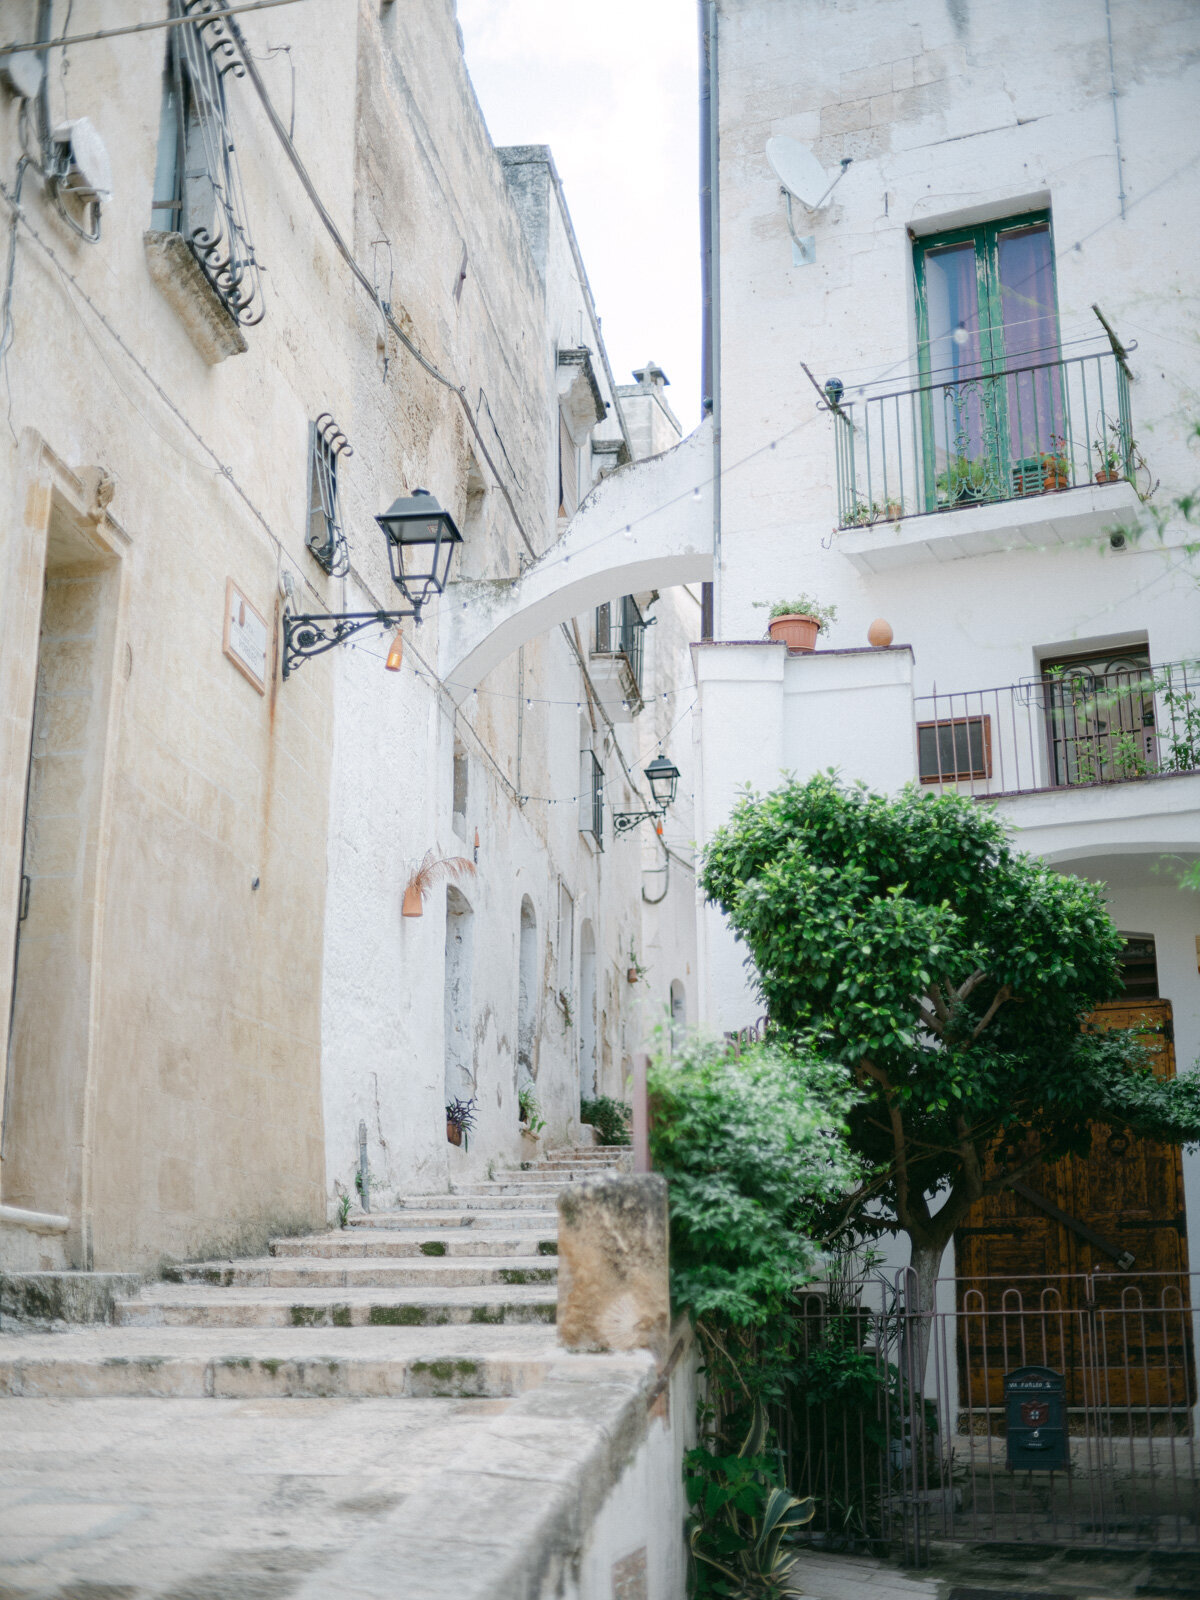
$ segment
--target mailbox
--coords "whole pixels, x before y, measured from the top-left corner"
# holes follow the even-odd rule
[[[1026,1366],[1005,1375],[1003,1380],[1006,1426],[1007,1466],[1009,1470],[1032,1471],[1065,1470],[1069,1465],[1066,1424],[1065,1381],[1062,1375],[1046,1367]]]

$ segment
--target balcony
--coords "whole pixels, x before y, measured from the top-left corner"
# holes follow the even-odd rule
[[[1149,778],[1200,771],[1200,661],[1157,665],[1135,663],[1100,673],[1083,662],[1045,670],[1040,677],[1006,687],[916,697],[917,768],[921,784],[976,796],[994,797],[1108,786]]]
[[[599,698],[613,721],[631,721],[644,707],[642,688],[645,631],[654,621],[643,616],[633,596],[628,595],[617,601],[607,602],[596,608],[594,639],[589,666],[589,672]]]
[[[833,406],[838,494],[839,547],[863,570],[878,571],[916,560],[945,560],[1028,544],[1068,543],[1094,536],[1126,518],[1138,503],[1134,480],[1142,464],[1132,433],[1127,369],[1115,351],[992,370],[952,383],[934,383]]]

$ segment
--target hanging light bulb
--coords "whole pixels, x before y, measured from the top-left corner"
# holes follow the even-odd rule
[[[401,670],[403,655],[403,639],[401,630],[398,626],[392,639],[385,662],[386,670],[397,671]]]

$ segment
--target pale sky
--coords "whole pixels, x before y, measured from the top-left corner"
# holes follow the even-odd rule
[[[559,171],[599,314],[615,380],[630,383],[632,370],[654,358],[671,380],[667,397],[687,433],[699,422],[700,291],[698,193],[697,5],[691,0],[521,0],[457,0],[467,62],[494,144],[549,144]]]

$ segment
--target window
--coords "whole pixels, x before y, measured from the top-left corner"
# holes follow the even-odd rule
[[[918,769],[921,782],[928,783],[991,778],[992,771],[991,720],[988,714],[917,723]]]
[[[1159,999],[1159,984],[1157,970],[1155,939],[1151,936],[1126,935],[1124,949],[1119,958],[1120,968],[1123,985],[1123,998],[1130,1001]]]
[[[1071,475],[1058,469],[1064,458],[1065,401],[1059,339],[1052,235],[1049,214],[1042,212],[916,240],[915,255],[926,509],[1065,487]]]
[[[1148,649],[1131,649],[1042,662],[1042,680],[1053,785],[1069,786],[1140,777],[1159,770],[1156,731],[1155,681]]]
[[[344,575],[349,569],[348,550],[341,522],[339,494],[339,458],[353,455],[352,448],[330,413],[321,414],[310,426],[308,519],[306,541],[310,552],[326,572],[334,576]]]
[[[169,30],[151,223],[153,230],[181,235],[221,303],[237,324],[252,325],[263,317],[257,264],[248,230],[239,170],[227,112],[223,75],[240,63],[225,23],[202,16],[207,0],[170,0],[171,16],[195,18]]]
[[[603,768],[591,748],[585,748],[581,751],[579,800],[580,812],[579,825],[580,831],[591,835],[597,847],[603,849],[604,781]]]
[[[623,654],[627,659],[639,692],[643,685],[644,633],[654,620],[644,618],[633,596],[627,595],[616,601],[604,603],[595,609],[595,653],[600,654]]]
[[[560,997],[569,1002],[573,992],[573,970],[574,900],[565,883],[560,878],[558,901],[557,954],[557,985]]]
[[[579,503],[579,453],[565,416],[559,412],[559,499],[558,514],[569,518],[574,515]]]

